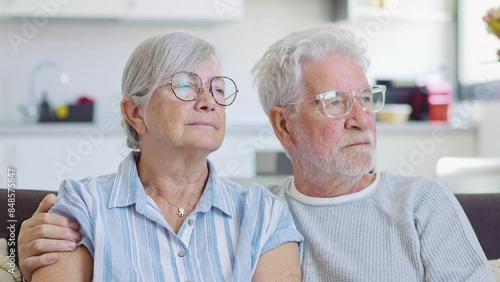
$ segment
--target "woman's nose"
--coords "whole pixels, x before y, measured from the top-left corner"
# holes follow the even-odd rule
[[[201,93],[199,97],[196,102],[197,106],[201,109],[209,110],[213,110],[216,104],[216,103],[213,96],[210,91],[210,84],[208,83],[203,83],[200,88]]]

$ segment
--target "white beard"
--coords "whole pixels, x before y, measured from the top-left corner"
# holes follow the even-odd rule
[[[298,157],[297,162],[302,166],[305,178],[312,183],[321,184],[327,179],[332,177],[333,175],[343,177],[358,177],[369,172],[373,168],[375,149],[375,138],[372,132],[368,130],[364,131],[354,130],[350,131],[346,131],[341,140],[330,149],[325,152],[320,150],[319,146],[325,146],[329,144],[320,140],[310,140],[311,137],[303,130],[303,125],[299,124],[295,138],[296,146],[301,150],[296,150]],[[371,147],[365,146],[350,148],[342,148],[347,145],[360,140],[370,141]],[[317,144],[315,148],[314,144]]]

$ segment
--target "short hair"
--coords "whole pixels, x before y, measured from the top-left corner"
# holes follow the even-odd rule
[[[260,102],[266,114],[269,115],[270,108],[276,105],[281,106],[286,106],[291,103],[299,101],[303,94],[304,90],[302,78],[303,74],[301,65],[304,60],[309,60],[318,61],[324,59],[333,53],[338,52],[350,57],[358,63],[366,73],[369,63],[363,42],[358,39],[354,33],[346,29],[331,24],[327,24],[316,27],[292,33],[270,46],[262,57],[255,65],[252,70],[254,78],[254,82],[257,86]],[[297,111],[298,105],[290,105],[289,110],[292,114]]]
[[[215,49],[213,45],[207,41],[189,32],[173,32],[156,36],[149,38],[140,44],[132,53],[125,67],[122,79],[122,97],[130,96],[140,104],[146,104],[154,91],[159,87],[167,83],[169,78],[176,72],[181,70],[186,71],[192,71],[204,62],[211,55],[215,57]],[[122,124],[127,136],[127,146],[133,149],[139,149],[139,137],[137,132],[124,118]]]

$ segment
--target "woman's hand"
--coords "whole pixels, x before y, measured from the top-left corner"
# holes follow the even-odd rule
[[[58,256],[55,252],[75,251],[76,244],[80,239],[80,235],[78,231],[78,224],[65,217],[51,213],[47,213],[50,208],[54,205],[57,197],[53,194],[49,194],[43,199],[38,208],[32,217],[22,223],[18,239],[18,250],[20,267],[24,277],[30,282],[33,271],[41,267],[52,264],[57,261]]]

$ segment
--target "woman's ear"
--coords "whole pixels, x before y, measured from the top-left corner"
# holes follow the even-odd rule
[[[282,107],[277,106],[273,106],[269,112],[269,120],[274,130],[275,134],[285,148],[289,148],[293,143],[293,139],[290,133],[288,121],[289,121],[289,115],[286,110]]]
[[[122,114],[129,124],[136,130],[138,134],[144,134],[147,130],[147,128],[142,113],[143,113],[135,101],[129,96],[124,98],[123,98],[120,105]]]

